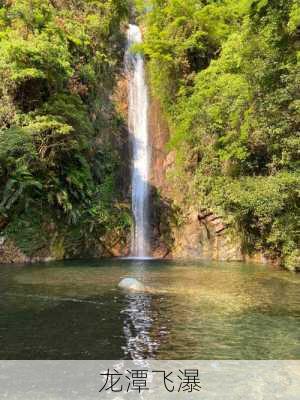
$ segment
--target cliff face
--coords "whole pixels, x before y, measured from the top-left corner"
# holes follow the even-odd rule
[[[174,165],[175,159],[175,153],[167,150],[167,144],[170,136],[168,124],[164,118],[159,102],[151,96],[149,104],[149,126],[151,149],[151,236],[153,256],[165,258],[207,259],[225,261],[243,261],[248,260],[260,262],[269,262],[261,253],[250,257],[243,253],[241,242],[238,234],[231,228],[225,225],[221,217],[206,209],[186,209],[180,205],[185,193],[181,194],[182,198],[176,198],[174,189],[168,175]],[[57,260],[67,258],[80,257],[83,252],[85,256],[94,257],[127,256],[130,251],[130,236],[129,231],[121,237],[107,237],[100,241],[98,246],[91,251],[84,251],[79,248],[71,252],[65,247],[63,239],[54,232],[48,247],[40,250],[35,254],[29,257],[16,247],[12,240],[0,236],[0,263],[21,263]],[[129,133],[126,124],[128,113],[128,84],[126,76],[121,76],[117,83],[113,98],[114,103],[123,120],[119,135],[109,139],[120,156],[121,164],[119,179],[119,186],[122,190],[124,199],[128,207],[130,203],[130,170],[131,150]]]
[[[261,263],[278,263],[278,260],[269,260],[261,253],[249,256],[242,251],[242,243],[238,233],[232,227],[225,225],[221,217],[206,209],[186,209],[181,206],[184,192],[179,199],[177,193],[174,197],[175,192],[172,187],[172,183],[168,176],[171,171],[175,161],[175,153],[167,150],[167,145],[170,135],[167,122],[164,118],[158,100],[152,97],[150,101],[149,122],[152,150],[151,178],[152,194],[152,217],[151,222],[153,255],[159,257],[215,260],[222,261],[253,261]]]
[[[233,231],[229,230],[217,216],[210,212],[200,213],[196,211],[191,211],[186,217],[185,222],[179,230],[175,232],[175,240],[173,254],[174,257],[209,259],[223,261],[240,261],[244,260],[241,250],[241,245],[240,241],[236,236]]]
[[[167,151],[166,146],[169,139],[169,130],[167,122],[164,119],[162,113],[159,102],[154,98],[150,98],[149,109],[149,124],[150,140],[152,152],[151,175],[151,184],[156,188],[162,190],[166,194],[169,192],[170,188],[167,181],[166,176],[168,169],[168,164],[173,162],[171,158],[172,154]]]

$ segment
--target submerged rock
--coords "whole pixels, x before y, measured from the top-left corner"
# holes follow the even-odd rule
[[[120,281],[118,286],[122,289],[127,291],[134,292],[143,292],[145,291],[145,287],[142,283],[137,280],[133,278],[125,278]]]

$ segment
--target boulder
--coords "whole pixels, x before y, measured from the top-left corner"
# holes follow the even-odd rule
[[[125,278],[120,281],[118,286],[122,289],[131,292],[144,292],[145,290],[145,286],[140,282],[136,279],[132,278]]]

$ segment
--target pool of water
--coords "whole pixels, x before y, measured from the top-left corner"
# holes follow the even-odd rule
[[[176,261],[134,260],[97,260],[62,262],[29,266],[0,266],[0,359],[133,359],[144,358],[167,359],[300,359],[300,276],[264,266],[229,263],[213,263]],[[119,280],[125,277],[133,277],[142,281],[147,287],[147,292],[140,294],[127,294],[118,288]]]

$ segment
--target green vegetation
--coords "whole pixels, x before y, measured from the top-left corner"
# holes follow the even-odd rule
[[[143,50],[148,60],[150,78],[153,92],[160,100],[171,128],[170,148],[176,150],[177,162],[174,178],[179,189],[190,190],[186,198],[187,206],[194,204],[204,205],[227,216],[244,238],[244,247],[247,252],[262,250],[274,257],[280,256],[287,267],[294,269],[299,261],[299,245],[300,223],[299,209],[300,177],[299,169],[300,85],[300,0],[150,0],[137,2],[141,21],[147,26]]]
[[[115,111],[111,99],[116,77],[122,62],[124,43],[121,26],[127,15],[128,6],[125,0],[0,0],[0,231],[14,239],[19,247],[28,255],[32,255],[46,248],[63,256],[81,254],[85,250],[89,252],[108,236],[113,237],[124,235],[130,223],[128,212],[121,204],[117,181],[120,162],[118,153],[112,143],[121,130],[122,121]]]
[[[145,26],[145,42],[142,49],[147,59],[152,90],[161,103],[171,129],[170,149],[175,150],[177,157],[176,167],[172,175],[178,190],[187,194],[181,207],[197,206],[210,208],[223,215],[242,234],[245,251],[249,253],[262,250],[272,257],[281,257],[287,267],[294,269],[299,261],[299,237],[300,227],[299,206],[300,176],[299,172],[300,78],[300,0],[135,0],[140,20]],[[94,253],[99,246],[125,238],[130,224],[129,212],[123,202],[118,183],[121,162],[117,144],[123,122],[115,110],[112,95],[122,62],[124,47],[122,24],[126,20],[129,6],[126,0],[0,0],[0,233],[12,238],[26,255],[50,253],[62,256]]]

